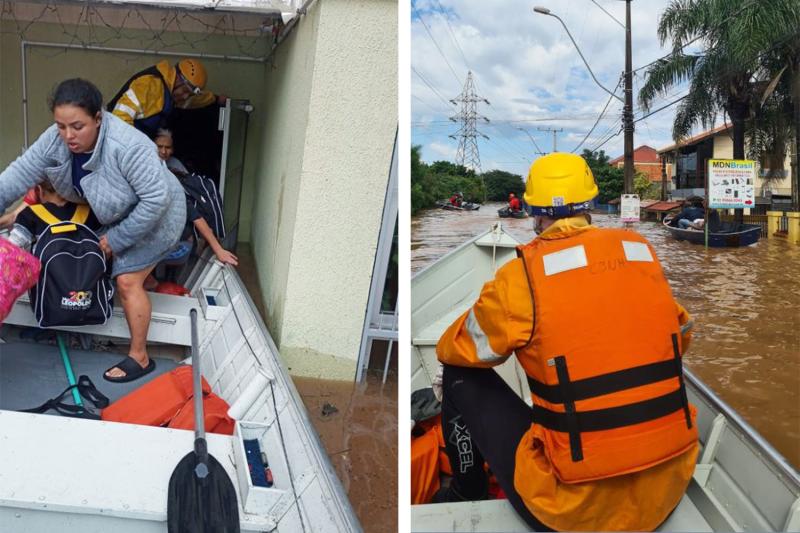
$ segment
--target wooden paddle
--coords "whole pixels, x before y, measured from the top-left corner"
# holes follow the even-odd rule
[[[240,529],[237,498],[234,487],[227,473],[219,462],[208,453],[205,437],[201,382],[201,374],[197,327],[197,311],[193,308],[190,313],[191,326],[193,380],[195,423],[195,435],[194,450],[183,457],[174,470],[170,479],[168,490],[168,532],[173,533],[239,533]]]

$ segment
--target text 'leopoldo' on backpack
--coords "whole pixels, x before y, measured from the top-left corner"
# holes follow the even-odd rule
[[[98,236],[85,225],[90,213],[88,205],[78,205],[72,219],[65,221],[59,220],[42,205],[38,204],[30,206],[33,213],[49,226],[38,236],[32,251],[42,264],[38,282],[30,291],[30,298],[35,317],[40,327],[74,326],[105,324],[112,313],[114,292],[104,252],[100,249]]]

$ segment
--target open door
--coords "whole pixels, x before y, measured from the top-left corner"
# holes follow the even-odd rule
[[[230,250],[234,250],[237,242],[243,180],[243,170],[247,138],[249,115],[253,108],[248,100],[236,99],[229,98],[225,107],[220,109],[219,122],[219,128],[223,133],[222,153],[221,160],[219,189],[223,202],[223,215],[226,233],[223,246]]]

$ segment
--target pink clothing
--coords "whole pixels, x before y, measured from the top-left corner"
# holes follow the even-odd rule
[[[10,312],[16,300],[29,289],[37,283],[41,265],[40,261],[31,254],[23,250],[5,239],[0,239],[0,325]]]

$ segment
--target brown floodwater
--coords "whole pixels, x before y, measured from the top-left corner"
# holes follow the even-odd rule
[[[741,415],[796,467],[800,469],[800,247],[779,239],[763,239],[754,245],[742,248],[709,248],[675,240],[655,222],[641,222],[634,228],[648,238],[656,250],[676,299],[691,313],[695,320],[693,340],[685,359],[686,365]],[[427,210],[412,218],[411,237],[411,263],[412,275],[466,240],[488,229],[492,223],[502,220],[507,231],[524,243],[534,237],[532,219],[498,219],[496,210],[504,204],[487,204],[477,211],[453,212],[439,209]],[[620,227],[619,217],[593,214],[593,223],[599,227]]]
[[[397,492],[398,488],[397,467],[398,447],[397,388],[396,373],[383,385],[379,374],[368,373],[363,383],[352,383],[296,377],[292,378],[305,404],[314,425],[323,443],[364,531],[369,532],[396,532],[398,528]],[[328,414],[333,406],[337,410]]]
[[[387,382],[383,385],[380,372],[368,370],[362,383],[316,379],[291,376],[304,403],[310,418],[343,485],[355,513],[365,532],[372,533],[394,532],[398,530],[397,494],[398,490],[397,464],[398,450],[397,383],[397,353],[392,357]],[[254,260],[249,246],[240,243],[236,251],[240,261],[238,270],[263,319],[265,315]],[[370,367],[383,369],[384,364],[380,357],[373,357]]]

